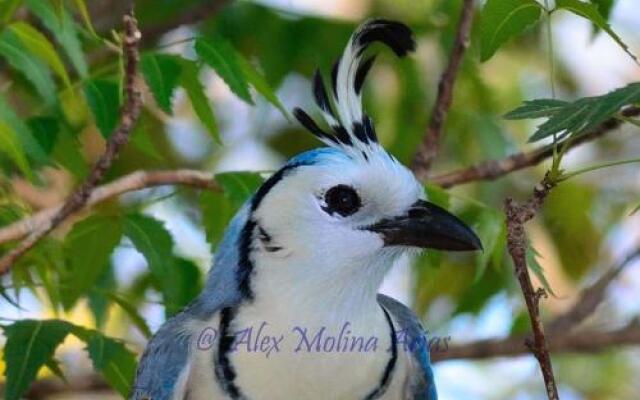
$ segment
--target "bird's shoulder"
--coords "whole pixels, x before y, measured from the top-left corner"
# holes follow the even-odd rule
[[[411,309],[400,302],[390,297],[383,294],[378,294],[377,298],[378,302],[391,316],[396,326],[396,336],[400,350],[408,353],[410,365],[408,380],[409,385],[407,387],[410,392],[406,398],[418,400],[437,400],[434,378],[430,360],[429,345],[427,334],[417,316]]]

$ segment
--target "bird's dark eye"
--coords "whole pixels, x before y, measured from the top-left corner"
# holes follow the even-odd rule
[[[337,185],[328,190],[325,195],[325,200],[326,206],[322,208],[330,214],[337,213],[342,216],[348,216],[354,214],[361,206],[361,200],[357,193],[352,187],[345,185]]]

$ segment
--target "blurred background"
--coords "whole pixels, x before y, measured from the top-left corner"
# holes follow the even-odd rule
[[[297,105],[313,111],[310,78],[317,66],[327,74],[356,25],[373,15],[398,20],[410,25],[417,35],[417,53],[401,61],[384,51],[369,78],[364,98],[384,147],[409,165],[426,128],[440,74],[447,60],[461,4],[459,0],[275,0],[203,1],[139,0],[136,6],[145,49],[195,59],[192,37],[218,35],[229,41],[237,51],[257,66],[288,111]],[[551,19],[552,43],[548,43],[544,21],[505,45],[490,60],[480,63],[478,15],[456,86],[440,152],[432,171],[434,175],[536,147],[526,142],[539,121],[506,121],[501,117],[527,99],[551,97],[551,79],[558,98],[567,100],[602,94],[640,79],[640,68],[610,37],[599,32],[587,20],[559,11]],[[504,249],[502,206],[505,197],[526,198],[549,166],[545,163],[500,179],[461,185],[444,192],[431,186],[429,191],[466,220],[485,238],[496,238],[483,256],[431,254],[398,263],[382,290],[413,306],[432,335],[450,338],[451,345],[529,332],[529,323],[511,263]],[[218,173],[230,171],[272,171],[293,155],[320,144],[258,93],[253,93],[253,105],[237,97],[213,70],[201,69],[200,77],[214,112],[221,143],[217,143],[196,116],[185,91],[179,87],[173,95],[171,114],[156,105],[150,92],[146,92],[143,113],[131,143],[109,173],[110,180],[137,170],[188,168]],[[580,291],[640,247],[640,213],[630,215],[640,201],[640,173],[634,164],[587,174],[562,184],[553,191],[539,216],[528,227],[532,245],[554,295],[543,301],[543,316],[547,321],[574,306]],[[97,329],[124,340],[130,350],[139,353],[147,342],[139,323],[132,323],[132,315],[139,316],[153,333],[169,314],[150,274],[145,256],[124,236],[91,289],[70,306],[59,304],[42,278],[50,275],[27,272],[34,264],[45,270],[66,257],[42,246],[13,270],[13,277],[2,280],[7,295],[21,306],[0,302],[0,315],[4,320],[57,318]],[[107,215],[135,211],[162,221],[173,239],[173,255],[190,273],[184,284],[185,301],[197,294],[212,259],[212,247],[237,204],[228,198],[183,187],[162,187],[130,193],[100,207],[96,213]],[[530,354],[517,357],[443,361],[434,364],[440,399],[545,399],[538,363]],[[640,399],[640,348],[613,346],[595,354],[563,353],[552,356],[562,399]],[[2,175],[2,225],[59,202],[81,178],[68,164],[75,162],[85,166],[101,152],[105,142],[94,125],[77,129],[74,158],[40,170],[44,181],[36,185],[16,176]],[[70,336],[56,352],[70,387],[43,368],[31,393],[33,398],[83,399],[119,398],[90,373],[92,367],[80,341]],[[575,329],[610,330],[624,326],[640,316],[640,259],[627,265],[607,289],[605,299],[595,313]],[[639,128],[630,124],[571,152],[563,166],[568,170],[599,161],[631,158],[640,154]],[[608,21],[634,54],[640,54],[640,7],[636,0],[613,0]],[[104,37],[119,26],[125,1],[96,0],[87,3],[94,27]],[[0,88],[20,115],[28,115],[38,102],[29,98],[22,78],[4,66],[0,74]],[[117,77],[117,70],[108,67],[116,58],[79,28],[90,72],[106,78]],[[51,239],[51,249],[63,241],[69,225]],[[128,311],[105,293],[116,293],[134,312]],[[34,20],[29,11],[17,8],[17,17]]]

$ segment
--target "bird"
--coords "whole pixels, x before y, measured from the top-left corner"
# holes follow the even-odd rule
[[[399,257],[428,249],[452,251],[474,251],[483,248],[479,237],[462,220],[428,200],[423,186],[411,171],[380,145],[372,120],[363,110],[362,92],[365,79],[376,58],[367,51],[375,42],[387,46],[400,58],[415,50],[416,45],[412,30],[403,23],[379,18],[366,21],[356,29],[332,69],[329,88],[318,70],[312,80],[313,97],[325,122],[321,124],[299,107],[292,112],[301,125],[326,145],[294,156],[266,180],[232,218],[217,249],[203,291],[185,309],[166,321],[149,341],[139,363],[130,398],[134,400],[301,399],[438,399],[426,333],[414,311],[400,302],[378,292],[384,278]]]

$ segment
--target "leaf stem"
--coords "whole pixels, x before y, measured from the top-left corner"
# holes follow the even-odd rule
[[[615,161],[605,162],[597,164],[564,174],[558,177],[556,181],[560,182],[564,181],[581,174],[605,168],[610,167],[640,162],[640,158],[636,158],[634,159],[623,160]]]

